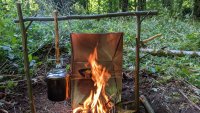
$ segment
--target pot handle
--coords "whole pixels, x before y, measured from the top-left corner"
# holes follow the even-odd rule
[[[71,90],[70,89],[70,75],[68,73],[66,76],[66,99],[69,99],[70,97]]]

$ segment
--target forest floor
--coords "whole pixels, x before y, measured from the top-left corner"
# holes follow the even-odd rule
[[[200,109],[198,109],[200,106],[200,102],[199,89],[188,83],[184,81],[175,79],[175,78],[166,79],[159,77],[154,77],[154,75],[149,74],[144,71],[146,70],[142,70],[140,74],[141,75],[140,80],[140,94],[145,95],[152,107],[155,111],[157,113],[199,113]],[[47,86],[44,80],[45,76],[46,75],[41,75],[33,79],[33,91],[35,102],[37,113],[66,113],[71,112],[70,104],[70,100],[59,102],[53,102],[47,99]],[[25,81],[22,81],[18,83],[18,84],[11,93],[7,94],[3,99],[1,99],[2,108],[0,112],[7,113],[6,110],[8,113],[26,113],[30,112],[29,107],[27,94],[27,90]],[[134,91],[133,90],[133,78],[131,77],[133,73],[124,72],[123,77],[122,101],[129,101],[133,100]]]
[[[147,72],[146,70],[140,70],[140,94],[145,96],[156,113],[200,113],[200,89],[196,87],[184,80],[175,77],[161,76]],[[59,102],[53,102],[47,99],[47,86],[45,80],[47,70],[48,72],[52,67],[44,64],[38,67],[34,77],[32,79],[32,83],[34,99],[37,113],[71,113],[70,100],[63,101]],[[0,113],[29,113],[30,111],[28,101],[26,81],[20,79],[14,81],[17,81],[17,85],[11,90],[4,90],[0,91]],[[122,100],[126,102],[130,102],[130,101],[134,100],[134,88],[133,86],[134,82],[133,72],[127,71],[123,72]],[[144,109],[142,107],[141,113],[144,113]],[[65,63],[69,63],[69,56],[68,59]]]

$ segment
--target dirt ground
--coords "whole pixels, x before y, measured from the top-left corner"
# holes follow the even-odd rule
[[[140,94],[145,96],[156,113],[200,113],[200,89],[190,84],[183,80],[181,80],[175,77],[166,76],[161,76],[147,72],[146,70],[140,70]],[[40,66],[42,67],[38,67],[32,80],[33,92],[36,109],[37,113],[69,113],[72,111],[70,107],[70,100],[63,101],[59,102],[53,102],[47,99],[47,86],[45,80],[46,73],[53,66],[45,65]],[[27,90],[26,81],[20,79],[15,88],[11,90],[0,90],[0,113],[29,113],[30,111],[27,94]],[[134,84],[133,72],[128,72],[124,71],[123,76],[122,101],[127,102],[134,100]],[[44,47],[40,53],[52,53],[52,57],[55,54]],[[64,62],[69,65],[69,60]],[[145,109],[141,109],[141,113],[143,113]],[[44,55],[41,55],[41,59],[43,59]],[[52,48],[47,46],[46,48]],[[36,54],[39,55],[41,54]]]
[[[200,110],[197,108],[200,107],[200,102],[199,89],[195,87],[188,83],[181,80],[177,80],[174,78],[168,78],[166,81],[165,78],[157,77],[156,76],[147,74],[145,71],[141,71],[140,74],[141,75],[140,80],[140,93],[141,95],[145,95],[152,107],[156,113],[200,113]],[[47,99],[47,88],[46,83],[44,80],[44,76],[38,76],[34,79],[33,84],[33,91],[36,108],[37,113],[70,113],[71,111],[70,104],[70,100],[59,102],[53,102]],[[20,81],[12,93],[11,92],[4,97],[0,102],[2,103],[0,112],[5,113],[3,112],[14,113],[29,113],[30,111],[28,102],[27,91],[26,85],[24,81]],[[123,75],[123,79],[122,100],[125,101],[129,101],[133,100],[134,96],[133,83],[132,73],[130,72],[125,72]]]

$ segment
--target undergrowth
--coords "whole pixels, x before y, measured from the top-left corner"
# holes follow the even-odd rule
[[[191,19],[183,19],[185,20],[171,18],[163,14],[160,15],[146,18],[142,23],[141,38],[142,40],[160,33],[163,35],[150,42],[146,46],[149,48],[154,48],[159,49],[163,48],[168,49],[183,50],[200,51],[200,23]],[[64,42],[64,43],[69,55],[71,50],[70,45],[69,37],[71,32],[86,33],[95,33],[118,32],[124,32],[124,53],[123,59],[124,63],[123,66],[124,70],[134,70],[134,64],[135,52],[130,49],[135,47],[136,24],[135,23],[136,19],[133,17],[127,17],[125,18],[115,18],[96,20],[77,20],[63,21],[59,22],[60,42]],[[196,86],[200,87],[200,57],[193,57],[189,56],[179,57],[174,56],[166,57],[159,56],[146,55],[146,53],[141,53],[141,57],[145,55],[141,60],[141,68],[146,69],[152,73],[156,73],[160,76],[167,76],[180,77],[190,82]],[[1,61],[0,65],[2,69],[7,69],[4,65],[5,61],[8,60],[17,65],[13,65],[19,70],[15,73],[23,73],[23,62],[21,42],[21,37],[18,25],[13,23],[13,19],[17,17],[17,15],[13,15],[9,18],[6,12],[1,12],[1,16],[0,27],[1,35],[0,46],[0,55]],[[53,22],[34,22],[31,26],[28,31],[28,39],[29,57],[30,62],[34,61],[34,65],[40,65],[41,61],[38,57],[33,55],[38,49],[49,43],[53,43],[54,39],[54,26]],[[8,71],[2,71],[1,69],[0,74]]]

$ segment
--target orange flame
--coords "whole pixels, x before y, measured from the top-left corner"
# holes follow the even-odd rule
[[[106,69],[106,68],[101,65],[97,63],[97,48],[95,48],[93,53],[91,54],[90,55],[88,61],[91,66],[92,77],[91,77],[94,82],[95,89],[93,90],[91,90],[89,97],[84,101],[82,106],[76,107],[78,108],[73,109],[73,113],[108,113],[111,107],[112,107],[112,103],[110,102],[109,98],[106,94],[105,87],[107,82],[111,76]]]

